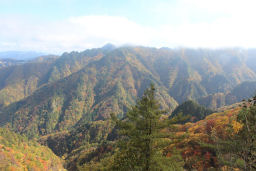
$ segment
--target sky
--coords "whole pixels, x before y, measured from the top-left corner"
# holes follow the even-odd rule
[[[35,51],[58,54],[71,51],[82,51],[89,48],[97,48],[109,43],[119,46],[129,44],[156,47],[166,47],[175,48],[179,47],[202,48],[220,48],[231,47],[256,48],[256,24],[255,20],[256,14],[256,0],[0,0],[0,51],[8,51],[12,50],[23,51]]]

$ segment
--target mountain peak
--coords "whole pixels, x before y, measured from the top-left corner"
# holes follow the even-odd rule
[[[116,46],[110,43],[105,44],[102,48],[102,49],[107,50],[112,50],[116,48]]]

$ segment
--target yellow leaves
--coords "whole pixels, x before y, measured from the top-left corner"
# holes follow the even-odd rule
[[[236,134],[242,129],[243,126],[244,125],[234,120],[232,122],[232,127],[234,131],[235,135]]]
[[[218,126],[222,126],[222,127],[228,124],[229,124],[229,117],[228,116],[225,116],[221,117],[217,119],[216,118],[216,122]]]
[[[196,132],[194,131],[197,130],[199,127],[198,123],[197,125],[196,123],[194,126],[189,128],[188,131],[188,132],[192,133]]]

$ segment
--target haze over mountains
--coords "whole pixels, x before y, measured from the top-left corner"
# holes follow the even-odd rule
[[[37,57],[42,56],[47,54],[45,53],[40,52],[28,51],[3,51],[1,52],[0,53],[0,60],[2,59],[6,59],[21,60],[30,60]]]
[[[163,48],[159,49],[139,46],[129,46],[117,47],[109,44],[101,48],[90,49],[80,52],[64,53],[60,56],[51,55],[38,57],[27,61],[5,59],[11,63],[5,63],[0,69],[0,126],[8,128],[19,134],[23,134],[30,139],[36,138],[40,143],[48,146],[57,156],[64,156],[68,162],[67,168],[77,170],[75,164],[83,151],[87,151],[89,147],[95,147],[102,142],[116,140],[116,131],[113,124],[109,119],[112,112],[121,119],[143,93],[150,83],[154,83],[157,89],[157,98],[163,109],[167,109],[169,116],[173,110],[175,115],[181,112],[194,115],[192,121],[202,120],[219,107],[232,104],[253,96],[256,92],[256,50],[252,49],[193,49],[185,48],[175,49]],[[196,102],[206,107],[199,106]],[[205,107],[211,108],[212,110],[206,109]],[[56,157],[51,153],[52,158]]]
[[[2,114],[1,125],[8,125],[18,132],[25,133],[31,136],[44,135],[63,130],[68,130],[80,122],[85,122],[97,120],[106,120],[112,111],[121,118],[131,105],[135,104],[137,98],[141,96],[146,87],[152,82],[156,85],[158,90],[157,95],[163,108],[167,108],[169,112],[173,111],[177,105],[187,100],[194,100],[205,106],[213,109],[240,101],[244,98],[251,97],[256,91],[256,66],[256,50],[234,49],[221,49],[217,50],[199,49],[173,49],[163,48],[159,49],[144,47],[129,47],[131,46],[116,48],[110,44],[101,48],[86,50],[82,52],[77,52],[65,53],[59,57],[52,56],[45,58],[40,58],[20,65],[16,65],[0,69],[0,103]]]
[[[6,67],[14,65],[22,64],[30,60],[36,59],[37,58],[41,56],[45,56],[47,54],[45,53],[29,51],[2,51],[4,52],[0,52],[0,68],[5,67]]]

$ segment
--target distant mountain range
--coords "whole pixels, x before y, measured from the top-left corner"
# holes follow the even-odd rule
[[[236,102],[254,94],[256,89],[255,80],[256,82],[256,51],[252,49],[247,50],[241,49],[221,49],[217,50],[199,49],[175,49],[161,48],[161,49],[142,47],[121,47],[117,48],[111,45],[107,45],[102,48],[92,49],[81,52],[77,52],[65,53],[59,57],[39,58],[23,64],[7,67],[0,69],[0,110],[1,116],[0,125],[11,127],[17,132],[24,133],[30,137],[45,135],[74,128],[74,126],[86,124],[90,121],[107,120],[112,112],[122,118],[130,106],[134,104],[151,82],[155,84],[157,88],[157,97],[163,108],[167,109],[170,113],[180,104],[187,100],[194,100],[212,109]]]
[[[26,62],[22,60],[5,59],[0,59],[0,68],[7,67],[14,65],[22,64]]]
[[[21,60],[29,60],[33,59],[37,57],[46,55],[46,53],[39,52],[29,51],[4,51],[0,52],[0,60],[3,59]]]

